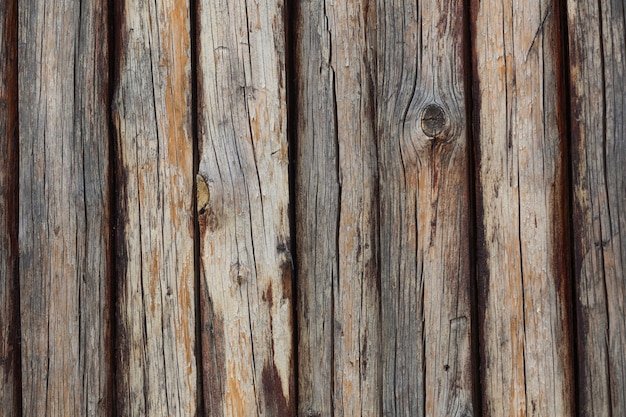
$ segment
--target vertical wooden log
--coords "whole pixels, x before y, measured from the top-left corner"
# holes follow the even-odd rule
[[[267,2],[218,0],[198,3],[198,66],[200,159],[197,180],[197,200],[200,230],[203,381],[206,409],[209,416],[295,416],[293,353],[292,296],[292,261],[290,252],[288,158],[286,126],[285,51],[283,4],[280,0]]]
[[[17,118],[17,1],[7,1],[0,3],[0,249],[0,416],[12,417],[20,415],[19,405],[21,393],[19,384],[20,380],[19,357],[19,297],[17,278],[18,247],[17,242],[18,179]]]
[[[295,69],[297,80],[295,91],[297,106],[296,209],[299,357],[299,416],[343,416],[380,415],[381,408],[380,323],[380,290],[378,278],[378,239],[377,164],[375,134],[375,49],[371,46],[374,41],[375,8],[366,1],[357,0],[333,4],[322,1],[301,1],[294,21],[296,36]]]
[[[471,345],[470,251],[469,216],[468,143],[464,80],[464,2],[456,0],[431,0],[416,3],[380,0],[378,4],[378,63],[377,126],[380,168],[380,199],[382,311],[383,414],[391,416],[468,416],[474,414]]]
[[[568,241],[566,171],[566,146],[562,100],[563,89],[559,58],[558,3],[551,0],[531,1],[489,0],[475,3],[472,8],[474,63],[475,134],[477,155],[478,279],[483,411],[485,416],[519,415],[526,416],[573,416],[574,389],[569,302]]]
[[[107,1],[79,2],[60,0],[29,0],[19,2],[19,154],[19,223],[23,416],[108,415],[109,399],[109,300],[110,296],[108,182],[109,137],[107,112],[108,90]]]
[[[197,410],[196,342],[195,338],[193,212],[193,150],[190,70],[191,64],[189,2],[184,1],[162,0],[151,2],[127,0],[119,3],[117,11],[119,64],[113,112],[117,141],[118,226],[117,230],[118,330],[119,355],[117,359],[117,403],[119,416],[194,416]]]
[[[626,415],[626,317],[626,222],[626,178],[624,171],[626,160],[626,71],[625,7],[622,1],[603,1],[568,1],[568,17],[571,87],[571,110],[574,247],[575,251],[574,272],[577,296],[576,301],[578,330],[579,412],[581,416],[619,416]]]

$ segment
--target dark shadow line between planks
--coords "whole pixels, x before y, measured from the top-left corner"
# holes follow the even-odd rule
[[[118,372],[117,365],[119,359],[117,307],[119,278],[117,260],[118,262],[118,240],[120,233],[117,229],[119,220],[118,211],[119,204],[118,181],[119,161],[116,137],[116,130],[113,118],[113,106],[116,87],[119,81],[120,54],[121,42],[120,24],[122,11],[122,0],[113,0],[108,3],[107,17],[108,37],[108,87],[107,108],[109,143],[108,191],[109,229],[108,273],[109,277],[108,288],[109,293],[108,330],[109,338],[108,347],[109,351],[108,362],[108,395],[107,414],[113,417],[118,417],[117,402],[117,376]]]
[[[295,204],[296,200],[297,146],[297,117],[298,113],[297,100],[296,41],[296,26],[300,12],[298,0],[292,1],[287,0],[284,4],[283,15],[283,28],[285,36],[285,64],[286,114],[288,153],[288,177],[289,199],[288,213],[289,219],[289,239],[292,273],[291,283],[292,293],[292,346],[293,382],[294,386],[293,395],[294,411],[297,415],[299,408],[299,354],[298,350],[299,340],[297,307],[298,303],[297,295],[298,271],[298,252],[296,234],[296,209]]]
[[[561,194],[564,199],[561,215],[569,217],[560,221],[565,233],[561,237],[566,259],[565,283],[564,288],[569,287],[569,292],[565,292],[567,310],[566,314],[567,320],[570,325],[569,344],[570,363],[573,379],[573,389],[571,401],[572,410],[577,417],[579,413],[579,404],[577,330],[576,314],[575,310],[576,302],[576,286],[574,270],[575,252],[573,240],[575,230],[573,216],[573,181],[572,150],[570,90],[571,86],[569,63],[568,32],[566,0],[554,0],[556,42],[556,64],[557,84],[559,124],[560,135],[563,141],[562,146],[561,161],[563,165],[564,174],[560,185],[562,190]]]
[[[19,74],[18,51],[18,0],[7,0],[6,7],[6,16],[0,18],[5,18],[5,33],[0,35],[6,38],[0,41],[5,41],[7,56],[2,59],[6,59],[7,103],[7,126],[6,135],[8,154],[8,192],[6,196],[7,200],[7,225],[10,242],[9,254],[11,276],[10,292],[9,296],[13,302],[8,340],[14,351],[10,354],[10,358],[13,375],[14,393],[14,410],[17,416],[22,416],[22,365],[21,342],[21,307],[19,261],[19,120]]]
[[[478,243],[478,235],[477,231],[478,223],[476,201],[476,178],[478,174],[474,147],[476,146],[473,129],[473,120],[474,114],[473,109],[474,97],[473,84],[474,86],[473,70],[476,63],[473,54],[474,37],[472,35],[471,9],[473,0],[463,0],[463,37],[465,104],[466,119],[467,153],[468,165],[467,163],[469,216],[469,242],[470,272],[470,299],[471,306],[470,310],[471,332],[470,336],[472,364],[472,401],[474,405],[474,416],[483,416],[482,397],[482,381],[480,375],[480,363],[481,363],[479,342],[480,338],[479,328],[478,305],[477,247]]]
[[[570,69],[569,38],[569,33],[567,0],[555,0],[557,14],[557,26],[559,45],[559,60],[561,67],[557,69],[562,79],[562,90],[560,96],[560,108],[563,118],[566,147],[565,157],[566,161],[566,186],[567,190],[564,194],[569,199],[566,203],[568,239],[569,271],[568,275],[570,288],[570,307],[567,313],[571,324],[571,348],[574,383],[574,416],[580,416],[580,397],[578,351],[578,330],[576,301],[577,299],[575,265],[575,251],[574,238],[575,234],[574,215],[574,190],[572,148],[572,116],[571,97],[572,81]]]
[[[199,24],[199,2],[195,0],[189,0],[190,37],[191,59],[191,124],[193,156],[192,188],[191,204],[193,215],[193,245],[194,267],[194,300],[195,322],[195,344],[197,388],[196,416],[205,416],[204,390],[203,383],[204,376],[202,344],[202,324],[201,291],[202,285],[200,267],[201,262],[200,243],[200,230],[197,203],[197,176],[199,171],[200,149],[198,91],[198,60],[199,52],[198,48]]]

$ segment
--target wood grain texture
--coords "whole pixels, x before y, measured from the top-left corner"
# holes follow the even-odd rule
[[[295,390],[294,369],[291,241],[289,223],[288,149],[286,123],[285,50],[283,4],[280,0],[267,2],[218,0],[198,3],[198,111],[200,150],[197,199],[200,231],[203,388],[208,416],[295,416]]]
[[[377,127],[380,175],[381,281],[382,320],[383,414],[387,416],[472,416],[476,410],[473,401],[473,379],[471,349],[471,308],[470,285],[468,142],[464,84],[464,2],[455,0],[431,0],[417,3],[397,1],[379,1],[377,7],[378,24]]]
[[[0,416],[11,417],[20,415],[20,402],[21,392],[20,388],[19,349],[19,297],[17,276],[18,248],[17,238],[18,234],[17,218],[18,204],[17,145],[17,99],[18,95],[17,66],[17,1],[3,1],[0,5]]]
[[[196,415],[198,402],[196,360],[193,219],[193,144],[191,124],[191,60],[189,2],[168,0],[154,1],[128,0],[118,4],[116,19],[119,25],[117,82],[115,88],[113,119],[116,131],[117,201],[117,312],[117,412],[124,416],[192,416]]]
[[[109,379],[109,276],[108,150],[109,139],[107,109],[108,82],[107,17],[107,1],[96,1],[85,4],[69,1],[19,1],[19,263],[21,306],[22,395],[24,416],[52,416],[65,415],[106,416],[110,406]]]
[[[624,1],[568,1],[568,14],[571,88],[571,110],[574,249],[574,275],[576,284],[579,402],[580,416],[626,416],[626,355],[624,351],[626,344],[626,246],[626,177],[623,172],[626,161],[626,80],[625,68],[626,52],[625,24],[626,14]]]
[[[472,8],[474,59],[474,132],[476,145],[479,321],[481,332],[480,344],[483,411],[484,416],[572,416],[574,412],[574,382],[571,339],[570,287],[568,274],[569,258],[566,175],[566,145],[563,109],[560,100],[564,92],[559,59],[558,4],[552,0],[532,1],[491,0],[478,2]]]
[[[366,1],[357,0],[340,3],[317,1],[301,1],[294,20],[296,40],[295,63],[296,93],[296,226],[298,313],[299,416],[368,416],[381,415],[380,320],[380,292],[378,268],[378,187],[375,130],[375,69],[374,28],[376,21],[375,9]]]

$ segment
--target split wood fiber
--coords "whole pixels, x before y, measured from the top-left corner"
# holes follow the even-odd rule
[[[78,2],[66,0],[26,0],[18,2],[19,31],[19,267],[21,330],[22,416],[109,416],[111,394],[109,390],[109,340],[110,256],[108,194],[109,135],[107,109],[108,92],[107,1]]]
[[[381,267],[383,416],[472,416],[478,410],[473,400],[473,371],[471,345],[472,330],[470,284],[470,208],[468,166],[469,145],[466,119],[464,39],[465,33],[464,2],[456,0],[432,0],[414,3],[382,0],[377,3],[378,28],[377,35],[377,115],[376,122],[380,176],[380,253]]]
[[[571,149],[572,159],[574,271],[576,294],[578,356],[579,416],[626,416],[626,224],[626,122],[626,75],[625,71],[626,51],[626,12],[624,2],[614,1],[587,1],[568,1],[567,8],[571,89]]]
[[[259,2],[247,0],[239,2],[219,1],[199,2],[197,11],[199,164],[197,201],[200,231],[200,288],[204,403],[209,416],[295,416],[295,376],[294,371],[291,238],[289,224],[289,201],[287,124],[284,13],[282,1]]]
[[[113,113],[116,140],[117,226],[116,256],[117,280],[116,342],[119,350],[116,356],[117,414],[125,416],[195,416],[198,402],[196,358],[194,265],[193,188],[193,154],[191,92],[190,10],[188,1],[162,0],[151,2],[124,0],[116,5],[115,16],[117,27],[117,61]]]
[[[299,416],[345,416],[378,415],[381,409],[380,324],[380,294],[378,256],[378,186],[375,129],[375,50],[372,46],[376,15],[374,7],[360,0],[335,3],[317,1],[301,2],[293,21],[295,36],[295,55],[294,59],[296,124],[295,215],[297,261]]]
[[[484,416],[574,416],[574,379],[572,358],[567,203],[567,161],[564,111],[561,99],[564,89],[560,65],[559,6],[552,0],[532,1],[490,0],[473,3],[471,12],[474,67],[473,75],[474,133],[476,148],[478,259],[478,281],[482,404]]]

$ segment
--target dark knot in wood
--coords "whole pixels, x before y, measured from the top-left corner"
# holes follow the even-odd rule
[[[426,136],[431,137],[435,137],[439,135],[444,130],[446,123],[446,118],[444,110],[438,105],[434,104],[430,104],[425,107],[422,113],[421,122],[422,129]]]

